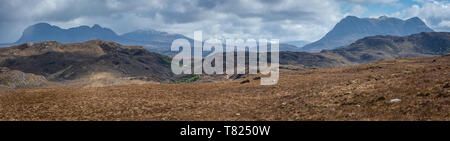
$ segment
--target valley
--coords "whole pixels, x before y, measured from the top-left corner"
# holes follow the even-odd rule
[[[0,120],[234,120],[329,120],[449,120],[450,100],[450,80],[449,76],[450,70],[450,55],[436,57],[418,58],[409,58],[381,61],[364,65],[329,68],[312,69],[296,71],[281,69],[280,78],[278,85],[268,86],[260,86],[256,76],[245,76],[236,80],[214,83],[162,84],[127,85],[103,87],[69,87],[51,88],[17,89],[10,92],[0,92]],[[249,83],[240,83],[247,80]]]

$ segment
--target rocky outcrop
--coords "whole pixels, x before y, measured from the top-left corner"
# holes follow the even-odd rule
[[[0,67],[0,85],[3,85],[3,87],[12,88],[10,89],[23,88],[31,88],[40,87],[46,85],[48,82],[45,77],[39,75],[35,75],[30,73],[24,73],[20,71],[15,70],[11,70],[7,68],[4,67]]]

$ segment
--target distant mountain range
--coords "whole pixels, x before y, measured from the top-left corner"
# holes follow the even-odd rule
[[[62,44],[58,42],[52,41],[22,44],[10,47],[0,48],[0,70],[0,85],[6,85],[11,88],[32,87],[43,85],[48,81],[55,82],[60,82],[73,84],[73,82],[82,86],[95,86],[101,84],[117,83],[124,80],[124,84],[128,84],[135,80],[158,82],[167,82],[183,80],[190,75],[184,76],[174,75],[170,69],[171,57],[150,52],[141,47],[131,46],[123,46],[113,42],[97,40],[92,40],[86,42],[78,43]],[[281,68],[290,69],[302,69],[332,67],[364,64],[376,61],[401,57],[422,57],[440,55],[450,53],[450,33],[446,32],[432,32],[416,34],[408,36],[376,36],[366,37],[357,41],[346,47],[330,50],[326,50],[316,53],[281,51],[279,55]],[[16,74],[21,77],[6,77],[11,74]],[[224,76],[219,78],[226,79]]]
[[[325,50],[318,53],[296,52],[280,52],[280,64],[287,65],[299,65],[305,68],[324,67],[333,67],[349,65],[359,65],[381,60],[388,60],[403,57],[423,57],[439,55],[450,53],[450,32],[424,32],[419,34],[415,34],[408,36],[393,36],[389,35],[383,36],[381,35],[366,37],[355,42],[345,47],[329,50]]]
[[[24,31],[21,37],[14,43],[19,44],[29,42],[53,41],[57,41],[63,43],[69,43],[82,42],[90,40],[99,39],[118,42],[124,42],[124,40],[113,31],[110,29],[101,27],[97,24],[91,27],[85,26],[81,26],[67,29],[63,29],[57,26],[53,26],[49,24],[45,23],[40,23],[27,27]]]
[[[383,16],[376,18],[360,18],[353,16],[348,16],[335,25],[335,26],[331,31],[327,33],[324,37],[317,41],[304,46],[301,51],[314,52],[318,52],[324,49],[332,49],[348,45],[359,39],[369,36],[382,35],[404,36],[418,33],[423,32],[435,32],[430,28],[420,19],[416,17],[405,20]]]
[[[286,44],[295,46],[299,48],[304,47],[302,46],[306,46],[304,45],[311,43],[309,41],[299,40],[295,40],[297,41],[293,41],[283,42]]]
[[[65,29],[45,23],[38,23],[25,29],[19,40],[12,44],[0,44],[0,46],[6,46],[15,45],[28,42],[55,41],[63,43],[74,43],[83,42],[91,40],[101,40],[110,41],[126,45],[135,45],[142,46],[151,51],[163,54],[174,54],[170,52],[170,48],[172,41],[179,38],[183,38],[189,40],[192,44],[194,40],[180,34],[174,34],[153,30],[138,30],[120,35],[119,35],[109,28],[104,28],[97,24],[91,27],[87,26],[82,26]],[[424,32],[434,32],[423,21],[416,17],[405,20],[383,16],[376,18],[360,18],[353,16],[348,16],[335,25],[336,26],[321,39],[315,42],[311,43],[304,41],[295,41],[280,43],[280,51],[292,51],[299,52],[303,51],[310,52],[318,52],[324,49],[332,49],[342,47],[350,44],[357,40],[368,36],[383,35],[404,36]]]
[[[101,40],[110,41],[126,45],[137,45],[147,47],[151,49],[157,49],[168,50],[173,40],[180,38],[187,39],[191,41],[193,40],[181,34],[171,34],[166,32],[162,32],[154,30],[139,30],[119,35],[112,30],[108,28],[101,27],[101,26],[96,24],[92,27],[86,26],[82,26],[65,29],[45,23],[39,23],[34,25],[33,25],[26,28],[23,33],[19,40],[12,44],[1,44],[4,45],[15,45],[23,43],[30,42],[55,41],[63,43],[76,43],[83,42],[91,40]]]
[[[170,34],[170,33],[153,30],[138,30],[120,35],[116,34],[112,29],[102,27],[96,24],[92,27],[86,26],[82,26],[65,29],[45,23],[40,23],[27,27],[24,31],[22,36],[15,43],[9,44],[0,44],[0,46],[7,46],[16,45],[29,42],[33,42],[33,43],[45,41],[56,41],[62,43],[76,43],[83,42],[91,40],[101,40],[110,41],[118,43],[125,45],[135,45],[142,46],[150,51],[169,55],[174,53],[170,51],[171,42],[177,39],[182,38],[188,40],[193,46],[193,39],[192,39],[181,34]],[[290,42],[292,44],[280,43],[280,51],[297,51],[301,48],[297,47],[299,42]]]

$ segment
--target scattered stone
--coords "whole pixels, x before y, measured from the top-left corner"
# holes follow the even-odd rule
[[[260,80],[262,78],[260,77],[257,77],[253,78],[253,80]]]
[[[245,80],[239,83],[242,84],[249,83],[251,81],[247,79],[248,80]]]
[[[281,108],[282,108],[286,107],[287,103],[286,102],[282,102],[284,103],[281,103]]]
[[[355,102],[345,102],[341,104],[341,106],[352,105],[357,105],[357,103]]]
[[[425,97],[430,95],[431,94],[427,92],[425,93],[417,92],[417,95],[415,96]]]
[[[413,72],[409,71],[403,71],[404,74],[411,74]]]
[[[386,99],[385,97],[381,96],[382,97],[378,97],[377,100],[378,101],[382,101]]]
[[[347,83],[347,85],[356,84],[357,82],[356,78],[355,80],[349,80]]]
[[[392,103],[396,103],[401,102],[401,99],[391,99],[390,102]]]
[[[444,84],[443,88],[450,88],[450,83],[445,83],[447,84]]]

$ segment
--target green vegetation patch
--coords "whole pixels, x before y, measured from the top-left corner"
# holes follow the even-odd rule
[[[175,83],[191,83],[196,81],[200,79],[201,75],[199,74],[193,74],[195,75],[190,75],[181,79],[182,80],[175,81]]]

